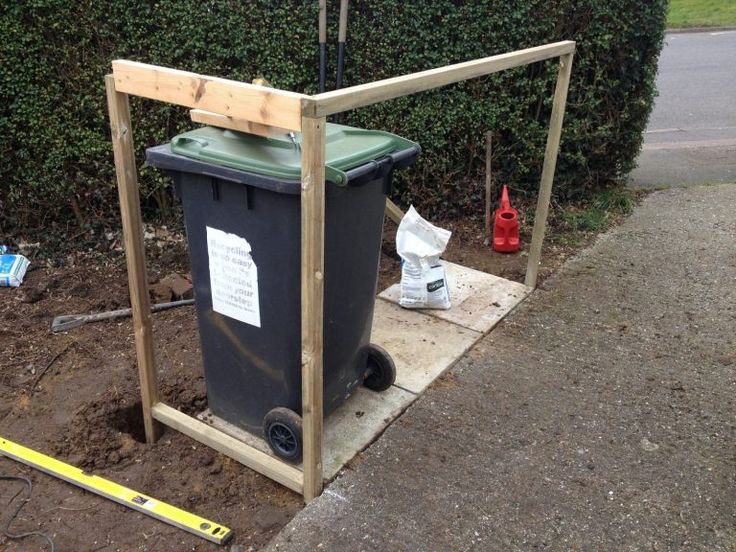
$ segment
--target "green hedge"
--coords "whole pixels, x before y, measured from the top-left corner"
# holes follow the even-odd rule
[[[126,58],[243,80],[265,75],[277,87],[314,94],[317,78],[317,1],[160,0],[155,3],[139,0],[18,0],[0,5],[0,156],[0,232],[60,227],[114,219],[117,205],[103,81],[113,58]],[[556,183],[559,197],[579,196],[617,179],[632,168],[652,104],[657,60],[663,38],[666,1],[604,0],[455,1],[443,0],[363,0],[351,3],[346,86],[563,39],[578,40]],[[500,179],[533,195],[539,176],[557,66],[544,62],[352,112],[345,119],[348,124],[387,129],[420,142],[425,151],[418,166],[399,180],[399,195],[432,213],[480,210],[485,131],[492,128],[497,134],[494,163]],[[190,126],[185,109],[134,99],[134,125],[140,163],[145,147],[161,142]],[[144,204],[148,212],[169,207],[171,194],[166,181],[149,168],[141,169]],[[330,3],[330,56],[334,73],[337,1]]]

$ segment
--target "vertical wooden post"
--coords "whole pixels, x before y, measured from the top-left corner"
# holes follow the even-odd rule
[[[560,63],[553,103],[539,192],[531,244],[525,279],[525,285],[535,289],[541,256],[542,246],[545,233],[551,193],[559,147],[566,101],[570,79],[573,56],[573,52],[560,56]]]
[[[492,149],[492,139],[493,135],[492,131],[487,131],[486,136],[486,153],[485,176],[485,232],[486,236],[485,245],[490,245],[492,238],[491,221],[492,209],[491,205],[492,179],[491,173]]]
[[[145,258],[137,173],[134,155],[133,140],[128,95],[116,91],[113,75],[106,75],[105,80],[118,188],[131,303],[138,368],[141,390],[143,417],[146,439],[147,443],[154,443],[160,435],[163,426],[152,418],[151,408],[158,402],[158,392],[152,333],[152,324]]]
[[[302,375],[303,461],[304,477],[303,498],[308,503],[322,492],[323,479],[322,460],[323,408],[323,299],[324,277],[324,220],[325,198],[325,141],[326,119],[302,117],[302,134],[301,245],[301,324],[302,346]]]

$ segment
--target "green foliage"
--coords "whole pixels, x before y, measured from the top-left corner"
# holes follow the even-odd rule
[[[636,193],[625,189],[615,188],[601,192],[594,196],[591,203],[595,208],[620,214],[627,214],[631,212],[636,203]]]
[[[235,2],[231,0],[114,0],[20,0],[0,4],[0,155],[0,231],[95,221],[115,217],[117,204],[103,80],[113,58],[126,58],[247,81],[263,75],[279,88],[314,94],[317,80],[317,2],[300,0]],[[666,0],[643,3],[633,0],[530,0],[414,1],[363,0],[351,4],[345,86],[565,39],[578,40],[560,157],[557,168],[556,193],[563,197],[582,196],[622,176],[632,168],[652,104],[657,57],[662,45]],[[390,130],[421,143],[424,152],[417,166],[400,177],[397,188],[404,201],[413,201],[428,213],[455,214],[481,205],[485,130],[494,129],[494,170],[498,180],[534,195],[538,183],[556,74],[554,62],[544,62],[347,113],[347,124]],[[164,177],[143,165],[144,149],[192,126],[184,109],[134,98],[132,108],[144,206],[149,212],[169,208],[170,190]],[[330,74],[334,74],[337,2],[330,2]]]
[[[703,27],[723,27],[736,25],[736,3],[732,0],[671,0],[667,22],[668,28]]]
[[[637,201],[637,194],[633,191],[618,187],[597,193],[576,205],[570,204],[565,207],[561,213],[562,229],[568,233],[578,233],[601,232],[610,226],[612,222],[631,212]]]
[[[591,208],[584,210],[572,210],[564,212],[562,218],[567,228],[572,231],[583,232],[595,232],[602,231],[607,226],[609,219],[608,214],[603,210],[596,208]]]

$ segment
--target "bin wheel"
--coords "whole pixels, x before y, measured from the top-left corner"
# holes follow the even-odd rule
[[[263,421],[263,431],[268,444],[276,455],[290,462],[297,463],[302,460],[302,452],[303,448],[302,439],[302,418],[292,410],[282,407],[278,407],[273,409],[266,414]]]
[[[395,382],[396,376],[396,366],[388,352],[376,345],[370,344],[368,348],[367,370],[365,375],[364,384],[367,388],[377,392],[381,392],[387,390]]]

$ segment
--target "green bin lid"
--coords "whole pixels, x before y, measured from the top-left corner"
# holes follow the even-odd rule
[[[286,180],[301,180],[301,148],[295,144],[301,144],[301,134],[296,132],[293,139],[287,134],[268,138],[215,127],[203,127],[176,136],[171,143],[171,152],[184,156],[219,165]],[[342,125],[328,123],[326,127],[326,180],[343,186],[348,182],[345,172],[396,151],[417,147],[415,143],[388,132],[360,129]]]

